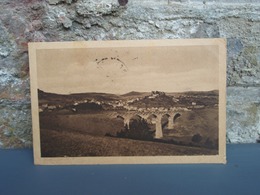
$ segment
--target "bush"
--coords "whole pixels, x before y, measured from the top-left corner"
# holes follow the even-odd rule
[[[209,138],[207,138],[204,144],[206,148],[213,149],[218,149],[218,139],[216,139],[213,141]]]
[[[196,134],[192,137],[192,142],[199,143],[201,142],[202,138],[202,136],[198,133]]]
[[[117,137],[126,138],[141,140],[152,140],[154,136],[155,131],[151,131],[150,126],[149,128],[148,123],[143,119],[139,119],[141,120],[134,120],[129,124],[129,128],[126,124],[124,127],[124,129],[117,133]]]
[[[208,148],[213,148],[213,143],[208,137],[205,142],[205,146]]]

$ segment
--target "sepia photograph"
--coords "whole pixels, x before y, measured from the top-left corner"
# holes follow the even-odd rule
[[[226,43],[224,39],[189,39],[185,40],[147,40],[125,41],[97,41],[49,43],[29,43],[33,131],[34,152],[35,164],[138,164],[199,163],[226,163],[225,144],[226,67]]]

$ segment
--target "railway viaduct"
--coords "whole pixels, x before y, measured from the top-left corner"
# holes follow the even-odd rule
[[[109,116],[111,118],[120,118],[124,120],[124,124],[128,126],[129,128],[130,121],[135,117],[143,118],[144,119],[150,124],[155,124],[156,128],[155,134],[155,138],[161,138],[163,137],[162,126],[162,118],[167,116],[168,120],[168,124],[167,128],[171,130],[174,126],[174,123],[177,118],[181,117],[181,115],[185,112],[190,111],[186,108],[179,108],[181,109],[176,109],[166,110],[168,109],[162,110],[157,110],[153,111],[145,109],[140,110],[136,111],[116,111],[112,112]]]

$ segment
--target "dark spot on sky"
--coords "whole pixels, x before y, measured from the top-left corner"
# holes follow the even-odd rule
[[[119,57],[119,56],[115,57],[108,57],[110,58],[106,57],[102,58],[101,60],[97,59],[95,59],[95,60],[97,64],[97,65],[102,64],[107,60],[112,59],[110,60],[114,60],[120,62],[120,69],[123,69],[124,72],[127,72],[127,68],[128,69],[126,65]],[[99,69],[103,67],[102,66],[98,67],[100,66],[96,67]],[[138,58],[137,56],[136,58]]]
[[[125,63],[118,58],[116,60],[120,62],[125,65]]]
[[[99,62],[98,59],[96,59],[97,63],[97,64],[102,63],[106,60],[108,60],[107,56],[106,58],[102,58]]]

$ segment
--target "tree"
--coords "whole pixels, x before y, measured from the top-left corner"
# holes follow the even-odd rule
[[[143,119],[139,119],[141,120],[134,120],[129,124],[129,128],[126,124],[124,127],[124,129],[117,133],[117,135],[118,137],[134,139],[141,140],[152,140],[154,136],[155,131],[152,131],[149,126],[147,122]]]
[[[202,136],[198,133],[196,134],[192,137],[192,142],[198,143],[202,140]]]

